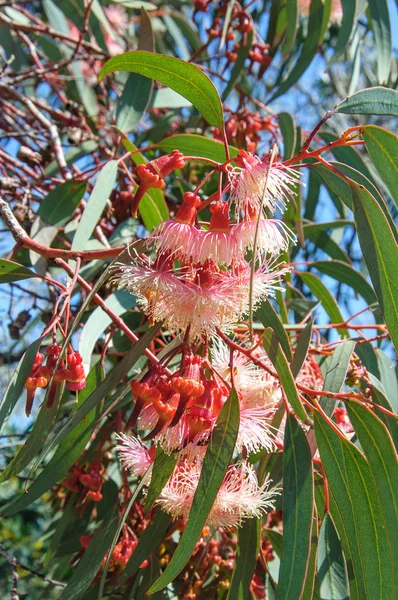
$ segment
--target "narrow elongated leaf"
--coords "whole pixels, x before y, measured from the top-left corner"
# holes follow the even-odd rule
[[[259,309],[257,309],[255,316],[262,323],[265,328],[269,327],[273,330],[277,337],[279,342],[281,345],[288,361],[292,361],[292,356],[289,338],[282,322],[279,316],[268,299],[265,299],[262,303]]]
[[[299,337],[291,364],[291,370],[294,377],[296,378],[300,371],[304,363],[307,356],[309,346],[311,341],[313,321],[309,320],[302,332],[300,333]]]
[[[261,519],[257,518],[250,518],[245,521],[239,530],[236,561],[228,593],[227,600],[248,600],[251,598],[250,587],[251,580],[256,566],[261,538]]]
[[[92,192],[89,198],[73,239],[72,250],[84,250],[86,244],[90,238],[106,205],[116,179],[118,167],[117,161],[110,161],[101,170]]]
[[[291,115],[287,112],[283,112],[278,115],[278,120],[283,140],[284,148],[284,159],[286,160],[291,158],[294,154],[297,142],[297,130],[293,119]]]
[[[340,324],[344,322],[344,318],[336,301],[326,286],[318,277],[311,273],[300,273],[300,277],[310,290],[311,292],[317,299],[321,301],[323,307],[327,313],[330,319],[330,322],[336,324]],[[344,327],[340,327],[338,330],[342,336],[347,336],[347,331]]]
[[[374,197],[363,187],[353,184],[352,187],[354,215],[359,239],[362,250],[377,297],[394,345],[398,350],[398,278],[390,276],[395,272],[398,261],[398,248],[388,223],[382,211]]]
[[[40,410],[32,430],[29,435],[25,443],[0,475],[0,483],[6,481],[12,477],[19,474],[35,457],[40,450],[54,424],[61,400],[61,391],[64,384],[60,384],[53,405],[49,410],[44,402]]]
[[[315,413],[314,420],[316,437],[322,463],[329,485],[330,513],[340,537],[347,562],[351,599],[358,600],[365,598],[387,598],[394,597],[394,581],[391,549],[377,493],[369,465],[362,453],[348,440],[341,436],[322,418]]]
[[[396,204],[398,205],[398,191],[397,187],[398,175],[398,138],[395,134],[380,127],[369,125],[361,128],[361,133],[372,161],[380,175],[383,181],[389,189]]]
[[[158,509],[154,521],[147,526],[138,541],[138,544],[130,560],[127,564],[124,570],[121,582],[122,585],[128,578],[137,571],[143,561],[147,559],[150,555],[154,551],[164,538],[171,521],[170,515]]]
[[[398,92],[392,89],[379,86],[364,89],[348,97],[339,104],[336,112],[348,114],[360,114],[387,115],[398,116]]]
[[[105,75],[117,71],[125,71],[138,73],[148,78],[158,81],[174,90],[190,101],[207,121],[210,124],[222,130],[224,121],[221,100],[213,83],[197,66],[173,57],[142,51],[136,51],[113,57],[105,63],[99,75],[100,82]]]
[[[361,273],[346,263],[341,261],[332,260],[330,261],[316,261],[310,264],[325,275],[327,275],[353,288],[355,292],[361,295],[369,305],[373,304],[377,302],[377,298],[372,287]]]
[[[173,555],[170,562],[164,572],[150,589],[148,593],[152,594],[166,587],[181,571],[189,559],[204,526],[223,480],[232,456],[237,437],[239,425],[239,400],[236,392],[233,390],[220,413],[212,437],[212,442],[207,449],[202,468],[200,479],[193,500],[189,518],[178,546]]]
[[[378,416],[384,423],[388,428],[396,449],[398,450],[398,426],[397,419],[378,410]],[[374,380],[372,377],[372,401],[376,404],[382,406],[388,410],[393,412],[393,409],[387,398],[381,390],[376,388],[374,384]]]
[[[276,91],[272,96],[270,101],[274,100],[278,97],[287,92],[289,88],[297,82],[301,76],[307,69],[311,63],[317,51],[319,41],[319,24],[322,20],[324,11],[324,6],[321,0],[312,0],[309,19],[307,36],[303,44],[300,55],[296,63],[287,76],[280,84]]]
[[[287,0],[286,5],[286,10],[287,24],[285,38],[283,44],[282,50],[284,54],[289,53],[294,43],[296,37],[298,26],[299,17],[298,2],[297,0]]]
[[[61,478],[75,462],[83,451],[90,438],[94,426],[95,416],[95,409],[93,409],[67,437],[63,441],[60,445],[55,454],[29,488],[28,492],[10,502],[1,509],[1,516],[8,516],[22,510],[28,506],[59,481]],[[78,395],[78,401],[75,410],[81,406],[103,379],[103,375],[100,363],[97,363],[87,377],[87,385]]]
[[[336,346],[331,359],[327,360],[323,369],[324,377],[324,383],[323,390],[335,393],[340,392],[344,383],[352,353],[355,347],[355,341],[351,340],[347,340]],[[332,416],[336,402],[331,398],[322,397],[320,401],[320,404],[327,415]]]
[[[311,453],[304,432],[292,414],[288,414],[285,429],[284,453],[283,536],[282,555],[278,583],[278,600],[299,600],[302,594],[308,565],[311,543],[311,536],[313,516],[314,496],[312,461]]]
[[[151,508],[163,489],[174,470],[177,460],[177,454],[166,454],[158,443],[157,443],[155,460],[153,464],[150,484],[146,496],[145,509],[146,513]]]
[[[346,48],[354,30],[356,13],[357,11],[357,0],[342,0],[343,17],[337,38],[336,46],[334,50],[334,53],[329,63],[331,65],[336,62],[338,58],[342,55]]]
[[[225,159],[225,149],[223,143],[213,139],[193,134],[178,134],[166,138],[158,143],[157,146],[166,152],[170,153],[175,149],[177,149],[187,156],[194,156],[206,158],[219,162],[223,162]],[[239,152],[239,150],[231,145],[229,148],[231,157],[235,157]]]
[[[266,329],[263,336],[263,345],[266,352],[274,366],[280,378],[281,384],[288,400],[296,414],[301,420],[305,421],[307,420],[307,416],[298,394],[294,379],[285,355],[274,332],[270,329]]]
[[[83,198],[87,186],[87,182],[81,182],[67,181],[51,190],[41,203],[37,214],[47,223],[59,227],[63,226],[72,219],[73,212]]]
[[[337,600],[349,600],[349,594],[347,576],[345,563],[340,541],[330,516],[326,514],[323,520],[319,536],[317,556],[317,572],[320,588],[321,598]]]
[[[2,399],[0,406],[0,432],[3,430],[8,418],[24,390],[24,386],[32,366],[37,353],[39,349],[42,341],[40,337],[30,345],[22,357],[12,376]]]
[[[36,273],[26,267],[15,262],[7,259],[0,258],[0,283],[7,283],[15,281],[18,281],[34,277],[37,277]]]
[[[146,110],[151,98],[153,83],[151,80],[137,73],[131,73],[125,84],[122,94],[119,99],[116,114],[116,125],[123,133],[127,133],[133,130],[138,125]],[[150,18],[144,8],[141,9],[140,29],[140,33],[138,45],[138,50],[154,51],[154,37]]]
[[[95,534],[70,579],[67,586],[63,591],[61,595],[61,600],[79,600],[87,589],[97,573],[110,546],[119,522],[119,513],[116,507],[114,507],[111,514],[102,524]]]
[[[387,397],[394,411],[398,413],[398,378],[396,370],[395,371],[396,364],[387,354],[380,349],[376,349],[377,360],[380,376],[380,380],[383,385]]]
[[[311,598],[311,600],[315,600],[319,599],[319,595],[317,595],[316,566],[316,558],[318,542],[318,515],[315,505],[314,507],[313,522],[312,524],[311,541],[310,551],[304,586],[302,593],[302,599]]]
[[[373,412],[357,403],[350,402],[347,406],[349,416],[356,434],[368,460],[374,483],[378,493],[382,510],[384,514],[387,534],[390,540],[390,546],[393,553],[395,565],[394,573],[398,573],[398,547],[397,543],[398,535],[398,467],[397,454],[388,431],[382,422]]]
[[[305,239],[312,241],[317,247],[321,249],[333,259],[350,264],[351,260],[346,252],[342,249],[340,247],[325,230],[330,227],[329,223],[313,223],[304,225],[303,231]],[[333,229],[341,227],[353,225],[353,222],[338,220],[332,225]],[[298,252],[298,247],[296,246],[295,251]]]
[[[371,24],[375,38],[377,66],[377,75],[378,83],[383,84],[387,84],[391,70],[392,56],[392,39],[389,12],[387,0],[368,0],[369,10],[371,17]]]

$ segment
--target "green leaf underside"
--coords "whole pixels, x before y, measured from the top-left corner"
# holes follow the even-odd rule
[[[314,494],[312,459],[310,450],[304,432],[291,412],[287,417],[285,431],[284,461],[283,532],[282,555],[278,583],[278,600],[292,600],[300,598],[304,586],[310,551],[313,516]]]
[[[289,339],[283,324],[279,316],[268,299],[265,299],[255,313],[256,318],[260,321],[265,328],[269,327],[273,330],[277,337],[279,342],[281,345],[288,361],[292,361],[292,356]]]
[[[87,182],[81,182],[68,181],[56,187],[47,194],[41,203],[37,214],[45,221],[49,224],[59,227],[63,226],[72,219],[73,213],[82,199],[87,187]]]
[[[323,390],[338,394],[341,390],[344,383],[350,360],[352,353],[355,347],[355,341],[351,340],[347,340],[342,343],[338,344],[335,349],[332,356],[327,362],[326,371],[324,374],[324,383]],[[322,397],[319,402],[325,413],[330,417],[333,413],[337,402],[332,398]]]
[[[176,58],[143,51],[136,51],[113,57],[104,65],[99,75],[100,82],[104,76],[115,71],[124,71],[135,72],[166,85],[186,98],[193,104],[206,120],[210,124],[222,130],[224,121],[221,100],[213,83],[197,66]]]
[[[225,158],[225,150],[224,145],[222,142],[209,138],[194,134],[178,134],[166,138],[157,144],[157,146],[166,152],[169,153],[176,149],[188,156],[194,156],[206,158],[220,162],[224,162]],[[229,149],[231,157],[235,157],[239,154],[239,150],[233,146],[229,146]]]
[[[163,573],[147,593],[152,594],[166,587],[181,571],[187,562],[194,548],[209,514],[223,480],[232,456],[236,441],[239,427],[239,402],[237,394],[234,390],[224,405],[218,417],[212,437],[212,442],[207,449],[203,464],[200,478],[186,526],[182,535],[178,546],[174,553],[170,562]]]
[[[337,600],[349,600],[346,567],[340,541],[330,516],[326,514],[323,520],[319,536],[317,556],[317,572],[320,588],[321,598]]]

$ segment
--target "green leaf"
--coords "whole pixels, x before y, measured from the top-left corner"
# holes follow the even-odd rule
[[[360,451],[342,435],[341,436],[320,416],[315,413],[314,418],[316,438],[324,471],[328,480],[330,513],[340,538],[347,563],[351,600],[361,600],[365,598],[394,598],[392,558],[387,534],[376,489],[368,462]]]
[[[332,356],[327,358],[323,364],[322,369],[324,377],[324,383],[323,390],[338,394],[341,390],[344,383],[352,354],[355,347],[355,341],[351,340],[346,340],[336,346]],[[336,401],[333,398],[323,397],[320,400],[320,404],[326,414],[331,417],[334,411],[336,405]]]
[[[282,50],[283,54],[288,54],[291,50],[295,40],[297,32],[299,19],[298,0],[287,0],[286,5],[286,10],[287,24],[285,38],[283,44]]]
[[[136,51],[113,57],[105,63],[99,75],[100,82],[104,76],[115,71],[125,71],[138,73],[148,78],[153,79],[169,87],[189,100],[206,120],[210,124],[222,130],[224,122],[222,105],[217,91],[214,85],[208,77],[195,65],[173,57],[141,51]]]
[[[291,115],[287,112],[283,112],[278,114],[278,121],[280,128],[283,140],[284,148],[284,160],[288,160],[294,155],[296,147],[297,141],[297,130],[293,119]]]
[[[14,456],[11,461],[0,475],[0,483],[6,481],[12,477],[19,474],[36,456],[42,447],[55,421],[58,411],[61,399],[63,385],[61,384],[58,388],[54,402],[51,408],[48,409],[45,403],[43,403],[33,427],[25,443]]]
[[[393,440],[395,446],[398,451],[398,425],[396,417],[388,415],[381,411],[378,411],[378,415],[387,427]],[[371,378],[372,384],[372,401],[376,404],[382,406],[388,410],[393,412],[393,409],[386,396],[381,390],[376,388],[374,384],[374,378]]]
[[[353,206],[359,240],[372,282],[394,346],[398,350],[398,278],[391,276],[396,270],[398,259],[398,252],[397,245],[389,225],[380,207],[374,197],[362,186],[352,184]]]
[[[212,436],[212,442],[207,448],[198,485],[193,500],[189,517],[178,546],[173,555],[170,562],[160,577],[150,589],[148,595],[152,594],[164,588],[177,577],[189,559],[204,526],[223,480],[232,456],[236,441],[239,427],[239,402],[237,393],[233,390],[223,407],[219,415]]]
[[[386,525],[386,532],[390,540],[390,546],[393,553],[395,567],[393,572],[398,573],[398,547],[397,543],[398,535],[398,464],[396,451],[387,429],[380,419],[371,411],[358,403],[350,402],[347,406],[348,414],[369,464],[374,483],[377,490]]]
[[[227,600],[248,600],[252,597],[250,591],[250,585],[256,565],[259,551],[261,536],[261,519],[257,518],[251,518],[246,520],[240,528],[238,534],[238,542],[235,566],[228,591]]]
[[[23,355],[10,380],[1,402],[0,407],[0,434],[6,424],[8,418],[20,397],[23,392],[25,383],[30,371],[37,353],[39,351],[42,340],[40,337],[31,344]]]
[[[391,215],[385,202],[377,189],[369,179],[357,170],[342,163],[332,162],[331,165],[337,168],[342,174],[347,176],[355,182],[365,187],[372,195],[376,200],[388,221],[398,243],[398,233]],[[327,185],[336,193],[345,205],[352,210],[353,206],[352,199],[352,190],[349,184],[343,177],[332,171],[323,165],[319,165],[314,167],[319,173],[325,181]]]
[[[95,184],[92,192],[88,200],[82,216],[73,239],[72,250],[84,250],[86,244],[90,238],[106,205],[114,185],[116,179],[118,167],[118,161],[112,160],[107,163],[101,170]]]
[[[23,280],[28,278],[37,277],[36,273],[35,273],[26,267],[15,262],[7,259],[0,258],[0,284]]]
[[[349,593],[345,563],[340,541],[330,516],[326,514],[323,520],[319,536],[317,558],[317,572],[320,588],[321,598],[337,600],[349,600]]]
[[[82,199],[86,190],[87,184],[84,182],[66,181],[49,192],[46,197],[42,200],[37,214],[46,222],[57,227],[62,227],[72,219],[74,211]]]
[[[398,91],[388,88],[377,86],[376,87],[364,89],[346,98],[343,102],[339,104],[336,112],[340,113],[351,114],[389,115],[398,116]]]
[[[331,226],[335,229],[336,228],[352,225],[354,224],[349,221],[341,221],[337,220],[333,224],[329,223],[312,223],[304,225],[303,230],[305,238],[313,242],[317,247],[321,249],[333,259],[341,261],[341,262],[350,263],[351,261],[347,253],[343,250],[340,247],[325,230],[327,228]]]
[[[377,67],[377,79],[380,84],[386,84],[389,78],[392,62],[392,38],[388,5],[387,0],[368,0],[369,11],[371,18],[371,26],[373,30],[375,39]]]
[[[372,125],[362,127],[361,132],[371,159],[383,181],[389,190],[398,207],[398,191],[397,187],[398,175],[398,137],[385,129]]]
[[[111,318],[99,305],[90,315],[85,324],[80,337],[79,344],[79,351],[83,359],[84,363],[90,364],[92,354],[98,339],[112,322]],[[125,290],[118,290],[106,298],[106,304],[117,316],[121,316],[136,304],[135,297],[130,293]]]
[[[355,292],[361,295],[370,306],[378,301],[372,287],[361,273],[346,263],[340,261],[332,260],[330,261],[316,261],[311,263],[311,266],[314,267],[322,273],[339,281],[353,288]]]
[[[60,445],[55,454],[29,488],[27,492],[8,503],[0,511],[2,516],[9,516],[24,509],[57,483],[80,456],[90,438],[94,426],[96,409],[93,409],[63,441]],[[78,393],[78,401],[74,409],[73,413],[80,407],[101,382],[103,378],[103,373],[99,362],[97,363],[87,377],[87,385],[82,391]]]
[[[318,541],[318,515],[315,505],[314,508],[312,529],[310,551],[304,586],[302,594],[302,599],[309,598],[312,600],[320,600],[317,588],[318,588],[316,577],[316,560]]]
[[[380,380],[384,387],[385,393],[395,412],[398,412],[398,384],[396,366],[396,362],[392,360],[387,354],[380,349],[376,349],[377,360],[380,376]]]
[[[358,171],[372,183],[374,184],[374,181],[371,172],[360,154],[354,147],[346,146],[337,147],[331,149],[331,151],[338,161]],[[318,135],[328,144],[337,140],[338,136],[328,131],[321,130]],[[361,181],[365,187],[367,187],[366,184]],[[338,169],[338,165],[335,165]]]
[[[65,152],[65,160],[67,165],[73,164],[82,158],[96,151],[98,147],[98,143],[92,140],[87,140],[77,147],[70,148],[69,150]],[[47,179],[56,175],[59,171],[59,167],[58,162],[54,160],[47,165],[44,169],[44,173]]]
[[[311,536],[313,520],[314,492],[312,457],[304,432],[292,414],[287,415],[284,443],[283,510],[283,536],[282,553],[278,583],[278,600],[299,600],[304,586],[311,545]]]
[[[150,484],[148,488],[145,505],[145,512],[149,511],[160,494],[173,472],[177,461],[177,454],[166,454],[158,443],[156,449],[156,456],[153,464]]]
[[[227,86],[223,92],[222,97],[223,103],[229,95],[239,77],[241,76],[245,61],[252,47],[253,41],[253,31],[249,31],[246,36],[245,43],[239,47],[238,52],[238,57],[234,64],[230,74],[229,74]]]
[[[325,284],[314,274],[308,272],[306,273],[300,273],[300,277],[310,290],[313,295],[319,300],[321,301],[322,305],[329,317],[331,323],[338,324],[344,323],[345,320],[336,301]],[[337,329],[342,336],[347,336],[347,330],[343,327]]]
[[[149,103],[152,89],[152,81],[142,75],[135,73],[129,75],[118,103],[116,114],[116,126],[124,133],[132,132],[139,123],[146,110]]]
[[[299,397],[294,379],[285,355],[279,343],[275,333],[270,329],[266,329],[263,336],[263,345],[266,352],[277,372],[282,386],[288,400],[296,414],[302,421],[307,421],[307,415]]]
[[[213,139],[193,134],[178,134],[173,136],[168,137],[157,143],[157,146],[166,152],[169,153],[176,149],[188,156],[194,156],[206,158],[219,162],[223,162],[225,159],[225,149],[223,143]],[[233,146],[229,146],[230,154],[232,158],[239,154],[239,150]]]
[[[349,42],[355,27],[355,20],[357,9],[357,0],[342,0],[343,18],[338,34],[336,44],[333,55],[328,65],[333,65],[344,52]]]
[[[170,515],[158,509],[154,521],[147,526],[140,537],[139,536],[138,544],[123,573],[121,581],[122,586],[126,580],[138,570],[142,562],[148,558],[155,550],[164,538],[171,521]]]
[[[269,101],[270,102],[288,91],[291,86],[295,84],[307,69],[311,63],[317,51],[319,42],[319,24],[322,20],[324,11],[322,0],[312,0],[311,5],[308,27],[308,34],[302,46],[301,52],[295,64],[281,83]]]
[[[260,321],[265,328],[269,327],[273,330],[277,337],[279,342],[280,343],[288,361],[292,361],[292,356],[289,338],[282,322],[279,316],[268,299],[265,299],[255,313],[256,318]]]
[[[300,333],[291,364],[291,369],[293,377],[297,377],[304,363],[308,353],[308,349],[311,341],[312,333],[313,321],[309,320],[306,325],[302,332]]]
[[[87,590],[101,566],[103,559],[106,555],[110,546],[119,522],[119,512],[116,506],[114,507],[109,517],[105,519],[95,534],[79,562],[70,579],[67,586],[63,591],[61,595],[61,600],[80,600],[83,593]]]

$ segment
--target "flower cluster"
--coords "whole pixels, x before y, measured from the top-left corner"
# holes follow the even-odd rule
[[[229,202],[220,197],[210,205],[211,218],[208,224],[200,224],[198,218],[203,202],[197,192],[184,192],[182,204],[173,219],[162,222],[147,239],[148,248],[156,253],[154,258],[138,257],[130,265],[118,265],[117,279],[120,285],[136,295],[139,304],[152,322],[162,322],[173,331],[184,333],[188,328],[192,339],[215,334],[218,329],[228,329],[248,314],[250,303],[255,307],[267,296],[273,296],[279,288],[279,279],[288,269],[275,267],[271,258],[286,250],[295,237],[282,220],[266,217],[263,207],[269,214],[284,208],[292,184],[297,182],[296,172],[278,163],[272,164],[242,150],[240,155],[234,159],[236,164],[234,168],[229,166],[228,174],[231,191]],[[183,167],[183,156],[176,152],[143,166],[138,173],[141,182],[133,202],[133,213],[137,210],[138,202],[149,187],[164,187],[164,177],[174,169]],[[257,266],[253,273],[246,253],[255,251]]]
[[[280,276],[289,269],[276,259],[295,239],[282,220],[275,218],[275,211],[283,210],[298,179],[297,172],[268,156],[263,159],[242,150],[238,156],[223,165],[226,187],[209,200],[200,198],[199,189],[185,192],[175,217],[159,224],[146,240],[147,254],[132,256],[131,264],[117,264],[114,279],[137,297],[137,301],[151,322],[162,322],[172,332],[182,333],[184,337],[174,355],[181,353],[180,367],[172,374],[163,361],[150,367],[141,378],[130,383],[135,405],[125,427],[126,432],[137,429],[141,438],[120,434],[117,448],[123,465],[136,477],[144,475],[152,466],[158,447],[166,453],[176,453],[176,467],[157,500],[157,504],[174,517],[187,518],[200,477],[205,454],[220,412],[232,389],[236,389],[240,408],[240,420],[235,449],[236,459],[228,468],[207,521],[208,525],[226,529],[239,525],[243,519],[255,516],[272,507],[275,494],[268,479],[260,483],[247,457],[262,449],[275,450],[282,434],[271,424],[277,408],[283,400],[279,380],[272,375],[271,364],[258,339],[248,355],[237,353],[232,363],[228,345],[222,342],[218,334],[231,329],[245,317],[249,310],[280,288]],[[166,184],[164,178],[174,170],[184,168],[185,158],[178,150],[136,168],[139,186],[133,200],[132,213],[136,214],[141,198],[152,187],[163,189]],[[207,206],[211,215],[208,223],[199,220],[199,213]],[[266,365],[266,370],[255,366],[252,357]],[[196,350],[198,342],[204,344],[202,352]]]
[[[101,491],[104,481],[103,475],[104,471],[103,465],[99,461],[95,461],[86,466],[73,465],[69,475],[62,483],[62,486],[70,493],[77,493],[79,496],[79,505],[84,505],[90,502],[98,502],[103,499]]]
[[[64,381],[68,389],[72,391],[78,391],[84,388],[86,384],[84,367],[82,358],[79,352],[71,351],[67,354],[66,361],[62,358],[54,374],[55,368],[60,356],[62,347],[54,342],[46,348],[47,359],[44,365],[45,355],[39,352],[36,355],[28,377],[25,383],[25,387],[27,391],[27,398],[25,410],[27,416],[31,414],[35,393],[37,388],[46,388],[50,382],[51,378],[53,378],[47,397],[47,407],[50,408],[54,401],[58,383]]]

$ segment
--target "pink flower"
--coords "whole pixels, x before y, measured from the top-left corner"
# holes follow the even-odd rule
[[[287,250],[291,242],[295,243],[295,235],[281,220],[260,218],[259,223],[256,217],[252,219],[243,221],[233,227],[233,234],[236,240],[240,254],[247,250],[253,250],[257,226],[258,222],[257,244],[256,245],[257,253],[262,253],[277,254],[281,251]]]
[[[118,33],[122,35],[126,30],[128,26],[129,21],[127,13],[125,9],[121,6],[114,4],[104,8],[104,12],[109,21],[112,26]]]
[[[256,474],[252,466],[245,461],[241,461],[236,464],[229,466],[206,523],[209,526],[227,528],[239,526],[244,518],[259,517],[265,510],[273,507],[273,497],[277,491],[269,489],[270,483],[267,479],[263,485],[259,486]],[[177,466],[173,474],[162,491],[157,501],[161,508],[175,518],[182,517],[188,517],[199,480],[202,466],[199,460],[190,461],[182,460]]]
[[[121,443],[115,447],[119,453],[119,457],[124,468],[129,469],[133,476],[141,476],[145,474],[148,469],[152,464],[154,459],[153,452],[149,451],[138,439],[122,434],[117,434],[116,436]]]
[[[274,212],[278,208],[283,210],[289,198],[293,193],[292,186],[298,183],[299,174],[295,170],[285,166],[281,163],[276,162],[271,165],[266,161],[261,161],[259,157],[241,150],[240,156],[234,159],[238,166],[232,169],[229,174],[231,183],[231,202],[235,204],[235,209],[238,220],[242,214],[245,220],[250,219],[254,214],[258,214],[262,207]]]

